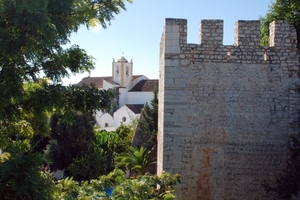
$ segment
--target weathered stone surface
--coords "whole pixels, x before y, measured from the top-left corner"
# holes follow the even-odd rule
[[[271,47],[259,47],[259,21],[238,21],[235,26],[235,44],[231,46],[222,45],[223,35],[223,20],[205,20],[201,22],[200,39],[201,44],[186,44],[187,21],[183,19],[166,19],[166,28],[163,33],[160,48],[159,117],[158,150],[158,174],[163,170],[182,174],[182,183],[177,190],[177,198],[183,200],[206,199],[272,199],[265,192],[261,184],[262,180],[274,181],[275,175],[285,166],[286,152],[286,146],[289,135],[299,133],[299,94],[298,61],[299,57],[296,51],[296,37],[295,30],[289,25],[284,22],[273,22],[270,26],[271,35],[270,40]],[[168,42],[165,38],[172,38],[174,44],[178,44],[176,52],[167,46]]]

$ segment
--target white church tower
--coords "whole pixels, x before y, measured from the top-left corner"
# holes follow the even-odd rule
[[[133,75],[133,64],[132,59],[129,63],[123,56],[118,60],[113,59],[112,66],[112,76],[98,77],[87,77],[83,79],[76,85],[93,85],[100,89],[114,89],[119,92],[115,99],[115,104],[111,111],[112,112],[97,111],[95,116],[98,126],[109,131],[115,129],[122,124],[130,124],[134,120],[139,118],[141,111],[144,106],[145,102],[150,102],[153,97],[153,92],[154,88],[158,88],[158,80],[149,80],[146,76],[142,75]]]
[[[128,91],[132,88],[132,84],[133,76],[132,77],[133,66],[132,59],[130,63],[122,56],[116,63],[113,59],[112,68],[112,81],[118,84],[119,84],[119,100],[118,98],[119,104],[119,108],[125,105],[127,101],[127,95]]]
[[[132,77],[133,66],[132,59],[130,63],[122,56],[116,63],[114,59],[112,65],[112,81],[119,84],[121,88],[126,88],[127,90],[127,91],[131,89],[132,85],[132,81],[133,75]]]

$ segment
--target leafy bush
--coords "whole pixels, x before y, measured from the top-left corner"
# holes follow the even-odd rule
[[[51,141],[47,147],[45,154],[46,158],[50,161],[50,165],[52,170],[62,170],[68,167],[73,161],[75,159],[79,157],[88,150],[92,143],[94,137],[93,126],[93,119],[92,115],[88,114],[82,114],[78,113],[74,116],[72,121],[66,121],[63,115],[59,115],[57,114],[53,115],[50,123],[51,129]]]
[[[19,152],[18,154],[12,154],[10,158],[4,162],[0,164],[0,193],[1,199],[13,200],[32,199],[41,199],[45,200],[50,199],[54,190],[55,185],[51,174],[47,171],[42,170],[43,159],[42,154],[29,151],[23,153]]]
[[[174,190],[174,186],[180,182],[180,175],[178,174],[173,175],[173,176],[168,173],[164,173],[159,176],[147,174],[137,177],[133,179],[127,179],[123,181],[120,185],[116,186],[115,190],[112,195],[112,199],[125,200],[132,200],[155,199],[167,199],[171,200],[175,199]]]
[[[165,173],[160,176],[155,176],[148,174],[131,179],[125,179],[123,171],[117,169],[107,175],[102,176],[97,179],[87,181],[80,183],[75,181],[71,178],[67,178],[59,181],[56,186],[56,190],[53,197],[55,199],[99,199],[100,197],[104,200],[141,200],[150,199],[173,200],[175,199],[174,190],[174,186],[180,182],[180,176],[177,174],[172,176],[168,173]],[[108,188],[113,190],[111,194],[107,194]]]
[[[139,174],[140,175],[144,175],[147,171],[148,167],[152,164],[156,163],[156,159],[152,159],[150,158],[152,150],[141,146],[140,148],[130,147],[129,148],[127,152],[124,152],[117,156],[115,160],[116,160],[116,166],[124,169],[128,169],[135,173]]]
[[[78,181],[83,181],[98,178],[99,176],[107,174],[114,169],[114,157],[127,150],[130,146],[133,130],[129,127],[122,125],[114,132],[108,132],[104,130],[94,130],[89,120],[88,116],[82,115],[77,115],[74,119],[73,125],[63,121],[56,116],[52,117],[52,139],[47,147],[45,154],[49,161],[52,170],[61,169],[65,169],[65,176],[71,176]]]

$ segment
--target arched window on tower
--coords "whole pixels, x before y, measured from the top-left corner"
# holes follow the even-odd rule
[[[116,74],[118,77],[119,73],[119,66],[117,66],[116,69]]]
[[[130,67],[126,66],[126,72],[127,78],[129,75],[129,68]]]

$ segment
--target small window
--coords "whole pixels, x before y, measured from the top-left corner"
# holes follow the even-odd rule
[[[110,125],[107,123],[105,123],[105,127],[108,127]]]
[[[124,116],[122,119],[123,123],[124,122],[126,121],[126,117]]]

